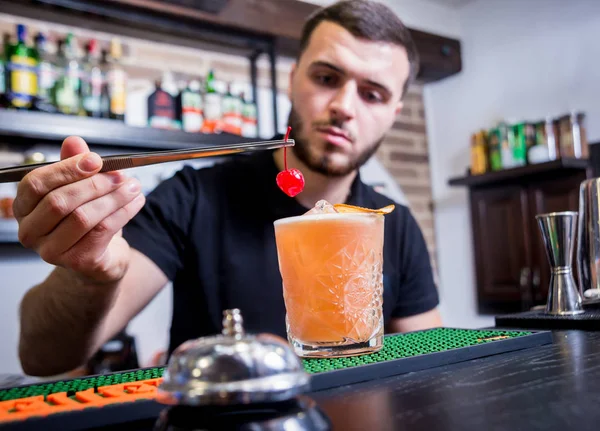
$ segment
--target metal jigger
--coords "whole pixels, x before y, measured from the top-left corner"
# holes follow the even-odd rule
[[[583,312],[581,295],[573,277],[572,265],[574,250],[574,242],[576,235],[578,212],[567,211],[536,215],[542,235],[551,269],[551,274],[548,297],[546,307],[546,313],[556,315],[570,315],[579,314]]]

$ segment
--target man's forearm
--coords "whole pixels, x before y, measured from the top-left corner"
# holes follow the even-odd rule
[[[28,375],[43,376],[59,374],[73,369],[85,363],[101,345],[100,337],[103,321],[114,302],[118,292],[118,282],[102,286],[86,284],[63,268],[56,268],[45,281],[28,291],[22,301],[20,311],[20,325],[19,355],[23,369]]]

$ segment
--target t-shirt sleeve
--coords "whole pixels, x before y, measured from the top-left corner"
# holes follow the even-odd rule
[[[123,237],[128,241],[129,245],[148,257],[162,270],[169,280],[173,280],[182,266],[184,252],[186,247],[192,211],[198,197],[197,183],[194,179],[194,169],[186,166],[169,178],[162,182],[151,192],[147,195],[145,205],[140,211],[123,229]]]
[[[434,309],[439,303],[438,291],[434,281],[429,252],[421,230],[409,209],[407,208],[399,228],[403,231],[400,242],[401,246],[399,282],[400,282],[398,299],[391,316],[397,318],[413,316]]]

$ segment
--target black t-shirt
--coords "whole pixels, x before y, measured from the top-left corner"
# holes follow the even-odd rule
[[[304,214],[308,210],[279,189],[274,181],[278,172],[271,150],[237,157],[207,168],[197,169],[187,166],[159,185],[148,195],[145,207],[124,227],[124,236],[132,247],[149,257],[173,283],[173,312],[169,352],[188,339],[219,333],[222,328],[222,309],[240,308],[248,332],[269,332],[285,337],[285,308],[277,256],[273,223],[277,219]],[[384,317],[386,322],[395,317],[406,317],[430,310],[438,304],[438,295],[433,279],[428,252],[421,231],[407,207],[396,204],[396,209],[385,217],[384,260]],[[353,183],[347,203],[372,208],[383,207],[393,202],[363,183],[358,175]]]

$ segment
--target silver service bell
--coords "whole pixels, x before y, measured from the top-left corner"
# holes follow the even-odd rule
[[[159,386],[156,400],[162,404],[195,406],[212,405],[235,405],[289,400],[308,390],[311,376],[304,370],[300,359],[291,349],[287,341],[280,337],[270,334],[249,335],[244,332],[242,316],[239,309],[224,310],[222,334],[190,340],[182,344],[173,352],[163,375],[163,381]]]

